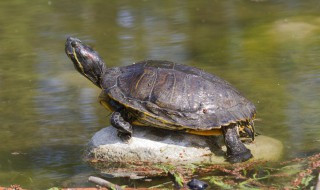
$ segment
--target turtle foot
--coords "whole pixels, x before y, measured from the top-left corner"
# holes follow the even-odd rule
[[[247,151],[243,152],[244,153],[237,154],[227,155],[227,161],[231,163],[238,163],[246,161],[253,157],[253,155],[252,155],[250,150],[248,148]]]

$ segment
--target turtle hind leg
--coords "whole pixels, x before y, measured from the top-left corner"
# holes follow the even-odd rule
[[[111,117],[110,121],[112,126],[116,128],[118,131],[118,135],[120,139],[126,143],[129,143],[132,136],[132,131],[133,133],[132,127],[130,123],[126,121],[125,120],[120,113],[121,112],[113,112],[111,116]]]
[[[226,146],[227,148],[227,161],[231,163],[235,163],[242,162],[246,161],[253,157],[250,150],[246,148],[244,144],[241,141],[238,135],[237,128],[238,127],[237,124],[229,124],[231,125],[222,127],[222,129]]]

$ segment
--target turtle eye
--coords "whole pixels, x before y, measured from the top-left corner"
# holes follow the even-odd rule
[[[72,41],[71,44],[71,46],[75,48],[76,46],[77,48],[78,44],[76,41]]]

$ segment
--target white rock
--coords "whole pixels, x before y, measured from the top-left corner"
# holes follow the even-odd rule
[[[143,163],[150,165],[155,164],[167,164],[173,166],[179,166],[187,164],[226,164],[224,155],[226,149],[224,145],[222,146],[222,150],[218,148],[217,144],[210,141],[208,137],[194,135],[178,132],[145,127],[135,127],[132,139],[129,144],[125,144],[118,138],[116,129],[112,127],[106,127],[97,132],[91,139],[87,153],[85,156],[85,160],[89,161],[100,161],[108,163],[108,165],[114,163],[122,163],[126,165],[134,166],[135,164],[140,165]],[[258,136],[254,142],[246,145],[251,151],[255,160],[260,159],[270,161],[280,159],[283,147],[281,142],[272,138],[260,135]],[[107,170],[110,172],[115,172],[113,171]]]

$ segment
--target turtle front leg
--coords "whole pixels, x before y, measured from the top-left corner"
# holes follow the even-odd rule
[[[132,136],[132,131],[133,133],[132,127],[130,123],[124,120],[124,119],[120,113],[121,112],[113,112],[111,116],[111,117],[110,121],[112,126],[116,128],[118,131],[118,135],[120,139],[126,143],[130,143],[129,142]]]
[[[234,163],[243,162],[248,160],[253,157],[250,150],[246,148],[244,144],[241,141],[239,137],[237,131],[237,127],[239,127],[235,124],[231,124],[228,126],[223,126],[222,129],[226,146],[227,148],[227,161],[231,162],[229,163]]]

